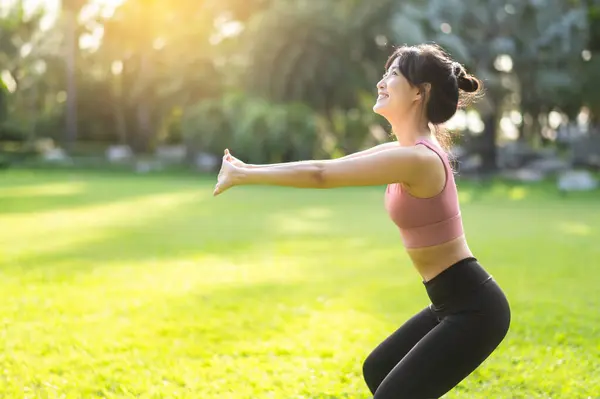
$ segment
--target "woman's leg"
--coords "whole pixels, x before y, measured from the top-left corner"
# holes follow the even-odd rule
[[[371,392],[374,394],[381,383],[389,373],[404,357],[414,346],[438,324],[438,320],[431,309],[427,307],[415,315],[407,321],[397,330],[377,346],[364,361],[363,368],[363,374],[365,381]]]
[[[486,290],[487,294],[471,299],[483,305],[481,309],[454,313],[447,316],[412,348],[383,380],[375,392],[374,399],[430,399],[439,398],[449,391],[470,374],[497,348],[508,332],[510,321],[510,311],[508,303],[495,283],[489,283]]]

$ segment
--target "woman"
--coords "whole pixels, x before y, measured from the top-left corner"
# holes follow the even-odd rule
[[[373,109],[389,121],[398,142],[384,144],[340,159],[307,161],[258,166],[244,164],[226,150],[214,195],[218,195],[236,185],[275,185],[302,188],[330,188],[348,186],[386,185],[385,206],[390,218],[398,227],[407,252],[422,280],[431,304],[408,320],[374,349],[363,364],[364,379],[375,399],[428,399],[441,397],[469,375],[496,349],[508,332],[511,316],[510,307],[503,292],[491,275],[481,266],[468,247],[463,228],[453,172],[444,148],[448,145],[439,125],[449,120],[464,103],[460,99],[472,96],[480,90],[480,83],[441,49],[433,44],[398,48],[387,61],[385,74],[377,86],[379,95]]]

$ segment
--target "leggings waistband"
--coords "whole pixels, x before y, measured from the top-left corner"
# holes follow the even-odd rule
[[[423,283],[426,289],[428,295],[433,305],[440,305],[462,297],[473,291],[493,277],[481,266],[476,258],[472,257],[468,257],[459,261],[443,271],[432,279]]]

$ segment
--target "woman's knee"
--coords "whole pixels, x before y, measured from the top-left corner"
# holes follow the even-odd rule
[[[388,373],[383,371],[383,366],[380,358],[376,354],[375,352],[372,352],[363,362],[362,368],[363,376],[367,386],[373,395],[375,392],[387,374]]]

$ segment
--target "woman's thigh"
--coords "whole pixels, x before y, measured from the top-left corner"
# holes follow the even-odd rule
[[[416,344],[434,328],[438,325],[439,321],[431,309],[427,307],[409,319],[375,348],[364,361],[363,366],[363,374],[365,381],[373,395],[381,383],[392,370]]]
[[[479,298],[484,305],[480,310],[448,315],[416,344],[389,373],[375,392],[374,399],[426,399],[439,398],[449,391],[475,370],[498,346],[507,334],[510,322],[510,310],[499,288],[494,284],[489,284]]]

